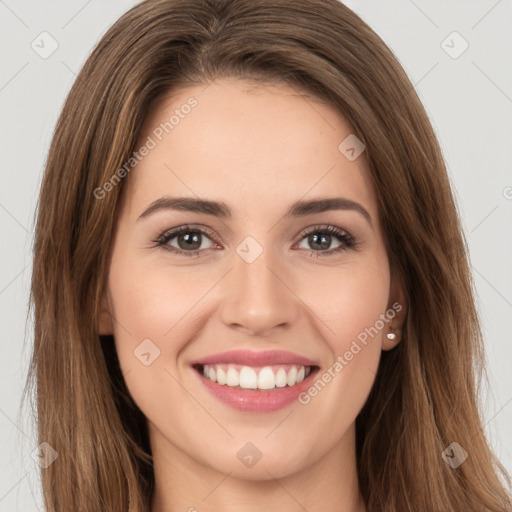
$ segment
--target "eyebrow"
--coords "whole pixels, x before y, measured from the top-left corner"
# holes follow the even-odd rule
[[[148,208],[139,216],[138,221],[162,210],[174,210],[199,213],[205,214],[227,219],[232,217],[231,209],[225,204],[226,203],[186,197],[174,197],[166,196],[156,200],[150,204]],[[285,213],[284,218],[302,217],[309,215],[335,210],[352,210],[357,212],[362,215],[373,229],[372,218],[366,209],[360,204],[347,198],[339,197],[334,197],[330,198],[323,198],[311,200],[300,200],[292,204],[287,212]]]

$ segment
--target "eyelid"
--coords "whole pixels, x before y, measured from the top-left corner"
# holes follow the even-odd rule
[[[186,225],[179,226],[165,230],[162,234],[158,236],[156,242],[164,239],[171,235],[177,236],[176,235],[183,231],[197,231],[207,235],[211,239],[217,243],[216,238],[216,234],[210,229],[205,226],[200,225],[188,224],[184,224]]]
[[[303,237],[317,231],[329,231],[342,233],[348,237],[346,238],[353,238],[349,232],[342,228],[335,226],[331,224],[316,224],[303,229],[297,236],[301,236],[301,241]]]

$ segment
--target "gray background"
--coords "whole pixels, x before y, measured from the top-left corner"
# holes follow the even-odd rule
[[[366,20],[393,50],[410,76],[430,116],[446,159],[468,241],[486,344],[489,384],[483,388],[482,401],[485,429],[495,451],[508,470],[512,472],[512,382],[511,371],[512,341],[508,322],[512,315],[512,3],[506,0],[422,1],[418,0],[352,0],[345,2]],[[20,400],[26,374],[32,336],[32,324],[26,322],[28,292],[30,281],[34,209],[45,159],[56,119],[77,72],[99,38],[118,17],[136,3],[132,0],[90,0],[30,1],[0,0],[0,132],[1,150],[0,227],[1,231],[0,314],[1,337],[0,368],[0,511],[28,511],[43,510],[36,465],[30,454],[38,445],[27,409],[20,410]],[[52,49],[52,44],[59,47],[49,56],[43,55]]]

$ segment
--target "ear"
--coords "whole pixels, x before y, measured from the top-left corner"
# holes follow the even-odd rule
[[[407,299],[402,278],[396,273],[392,273],[389,299],[386,314],[390,320],[383,329],[382,350],[391,350],[400,343],[402,336],[402,329],[407,310],[406,303]]]
[[[98,329],[99,335],[113,335],[114,332],[113,327],[111,308],[107,296],[106,291],[101,298],[98,325]]]

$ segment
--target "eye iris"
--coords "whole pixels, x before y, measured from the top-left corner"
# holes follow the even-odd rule
[[[201,234],[197,232],[187,232],[178,236],[178,244],[181,249],[195,250],[200,248],[201,244]],[[181,242],[185,242],[185,245],[182,245]]]
[[[311,234],[308,239],[309,242],[313,248],[321,249],[325,249],[329,248],[331,240],[331,235],[325,234],[317,235],[319,234]]]

